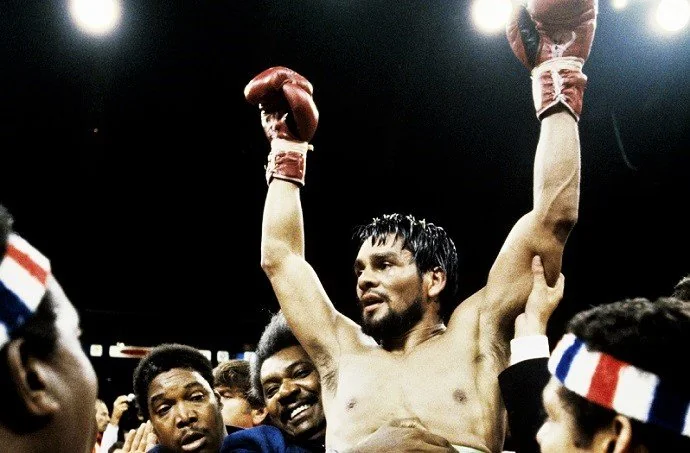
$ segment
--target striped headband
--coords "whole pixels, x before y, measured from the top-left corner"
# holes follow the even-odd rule
[[[588,350],[585,343],[573,334],[569,333],[564,335],[553,351],[548,363],[549,372],[569,390],[594,403],[641,422],[653,424],[683,435],[690,437],[690,402],[687,397],[665,384],[654,374],[617,359],[605,353]]]
[[[0,349],[8,342],[13,332],[24,324],[33,314],[36,310],[46,291],[46,285],[50,270],[50,261],[17,234],[10,234],[7,241],[5,254],[0,263]]]

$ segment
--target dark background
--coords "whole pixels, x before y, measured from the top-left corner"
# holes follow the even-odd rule
[[[271,66],[286,65],[311,79],[321,116],[303,192],[308,256],[340,311],[356,318],[352,264],[355,251],[348,239],[353,227],[385,212],[409,212],[445,227],[455,240],[461,259],[461,294],[466,297],[484,285],[488,270],[513,223],[530,208],[533,157],[539,130],[532,103],[528,71],[514,57],[503,34],[485,35],[474,29],[468,2],[443,0],[123,1],[123,19],[114,34],[95,39],[75,28],[64,1],[3,1],[0,5],[0,200],[16,217],[16,230],[51,258],[55,274],[82,315],[84,343],[150,345],[174,341],[206,349],[239,352],[255,343],[277,303],[259,264],[260,223],[266,187],[263,170],[268,148],[259,125],[258,111],[243,100],[243,87],[255,74]],[[662,37],[648,26],[652,2],[639,2],[620,12],[602,1],[593,50],[584,72],[590,77],[580,124],[583,166],[580,220],[569,240],[564,260],[566,295],[549,326],[556,337],[565,320],[577,310],[626,297],[667,295],[682,276],[690,272],[688,224],[683,215],[688,210],[690,58],[688,31]],[[128,388],[134,360],[94,359],[105,399]]]

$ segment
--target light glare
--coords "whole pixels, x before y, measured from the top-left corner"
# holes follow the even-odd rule
[[[686,0],[662,0],[659,4],[656,10],[656,20],[658,25],[664,30],[670,32],[675,32],[683,28],[687,25],[690,18],[690,3]]]
[[[103,349],[102,345],[98,344],[91,344],[90,347],[90,356],[95,357],[101,357],[103,354]]]
[[[628,5],[628,0],[612,0],[612,5],[615,9],[620,10],[621,10],[627,7]]]
[[[78,26],[88,33],[99,35],[107,33],[113,30],[119,22],[121,13],[121,9],[119,0],[71,0],[70,10],[72,15]]]
[[[473,7],[472,16],[479,29],[486,32],[495,32],[500,30],[504,30],[506,24],[509,19],[512,8],[511,0],[475,0]]]

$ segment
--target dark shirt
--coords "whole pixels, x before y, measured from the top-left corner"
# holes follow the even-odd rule
[[[499,375],[499,384],[507,411],[510,430],[510,438],[506,443],[505,448],[521,453],[539,453],[540,449],[536,440],[536,435],[545,419],[545,415],[542,403],[542,391],[550,379],[550,375],[547,366],[548,358],[536,358],[520,362],[509,367]]]
[[[276,427],[268,425],[261,425],[256,427],[245,429],[233,427],[226,427],[229,434],[225,437],[219,453],[325,453],[323,442],[314,441],[299,442],[286,434]],[[157,444],[154,448],[150,449],[147,453],[170,453],[170,450]]]
[[[311,444],[300,443],[285,434],[279,429],[273,426],[267,425],[261,425],[253,428],[237,430],[226,437],[221,448],[220,453],[320,453],[324,452],[324,446],[320,443]]]

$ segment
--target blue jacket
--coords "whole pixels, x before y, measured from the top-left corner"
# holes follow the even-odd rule
[[[313,448],[306,446],[301,446],[289,438],[287,438],[281,430],[273,426],[267,425],[261,425],[253,428],[243,429],[235,429],[228,427],[230,433],[226,436],[220,449],[219,453],[324,453],[323,447],[318,445]],[[171,451],[159,445],[157,445],[151,449],[146,453],[166,453]]]
[[[309,450],[287,439],[282,431],[274,426],[266,425],[261,425],[256,427],[247,429],[242,429],[229,434],[225,439],[221,448],[220,453],[313,453],[315,450]]]

